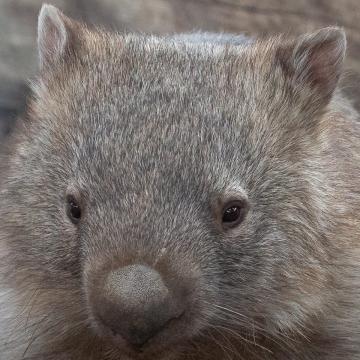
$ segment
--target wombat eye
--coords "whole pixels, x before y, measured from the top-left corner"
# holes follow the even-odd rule
[[[240,224],[244,219],[247,211],[246,210],[246,206],[243,202],[239,201],[234,201],[225,205],[223,209],[222,216],[222,222],[224,227],[227,228],[231,228],[236,226]]]
[[[67,214],[70,220],[75,224],[76,224],[80,221],[82,213],[80,205],[76,199],[73,195],[68,195],[67,198]]]

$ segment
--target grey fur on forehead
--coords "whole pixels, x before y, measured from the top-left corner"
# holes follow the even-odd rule
[[[56,137],[64,131],[71,131],[78,141],[65,144],[74,148],[70,154],[66,147],[61,150],[78,169],[76,176],[81,177],[83,185],[90,191],[89,178],[105,180],[98,183],[115,189],[130,198],[136,190],[147,192],[154,198],[158,194],[164,196],[163,200],[170,204],[187,195],[185,190],[206,200],[211,192],[227,188],[229,183],[244,189],[247,183],[265,188],[264,174],[274,172],[273,179],[283,183],[279,175],[275,173],[276,161],[269,167],[270,150],[281,157],[284,151],[277,144],[277,139],[291,123],[289,115],[296,117],[299,111],[281,91],[274,91],[274,85],[283,81],[280,66],[274,62],[276,43],[273,39],[267,43],[250,42],[239,36],[235,42],[233,35],[196,34],[162,37],[136,35],[114,36],[100,33],[94,35],[94,45],[73,59],[73,67],[64,66],[64,72],[70,71],[66,79],[61,79],[61,93],[55,88],[56,97],[63,99],[61,105],[51,119],[55,123],[56,133],[47,128],[45,133]],[[58,117],[68,106],[69,118]],[[298,121],[298,127],[302,127],[302,117]],[[69,98],[62,95],[68,92],[72,94]],[[264,51],[256,53],[258,47]],[[262,193],[257,189],[257,196]]]
[[[252,38],[248,37],[244,35],[224,33],[202,32],[195,32],[191,33],[187,33],[175,34],[169,37],[177,41],[188,42],[197,44],[206,43],[223,44],[227,44],[240,45],[249,44],[253,41]]]
[[[87,57],[85,65],[86,73],[80,73],[83,87],[77,90],[71,102],[77,102],[80,110],[76,121],[69,124],[70,127],[83,126],[77,137],[86,133],[84,143],[92,142],[94,132],[99,136],[106,136],[103,141],[92,145],[98,149],[98,155],[113,151],[112,158],[119,152],[124,158],[118,160],[118,166],[129,166],[137,174],[135,166],[139,165],[144,157],[153,161],[156,169],[166,168],[173,161],[167,172],[176,171],[175,166],[183,169],[190,168],[199,176],[205,167],[214,171],[217,167],[217,153],[224,147],[224,157],[226,153],[225,148],[237,150],[233,143],[238,131],[235,127],[235,114],[241,112],[244,94],[235,102],[227,101],[226,95],[237,88],[237,75],[232,79],[228,78],[227,69],[231,69],[231,62],[238,60],[243,46],[233,46],[225,52],[224,44],[209,42],[200,44],[178,41],[172,37],[168,38],[129,35],[117,38],[118,48],[112,47],[112,51],[99,63]],[[88,147],[78,149],[86,160]],[[222,159],[221,167],[226,167],[230,159]],[[86,93],[93,88],[91,100]],[[193,161],[186,161],[186,157],[192,157]],[[227,172],[224,168],[221,176],[225,176]],[[230,103],[226,106],[221,106],[225,101]],[[101,122],[106,123],[106,127],[101,127]],[[107,101],[100,101],[103,96]],[[220,90],[214,87],[215,82]],[[129,148],[134,149],[127,154]]]
[[[158,52],[168,53],[168,55],[173,54],[173,58],[169,59],[173,61],[173,65],[176,66],[176,62],[180,60],[191,62],[192,60],[196,60],[196,57],[202,54],[211,62],[211,56],[216,56],[226,52],[235,55],[240,55],[242,50],[255,42],[255,39],[240,35],[204,33],[185,33],[163,36],[130,34],[123,36],[119,35],[119,46],[124,45],[131,45],[128,49],[132,51],[132,56],[141,58],[144,51],[149,51],[151,55],[156,56]],[[188,56],[183,58],[177,58],[177,52],[179,56],[183,53],[187,53]],[[142,58],[145,62],[147,60]]]

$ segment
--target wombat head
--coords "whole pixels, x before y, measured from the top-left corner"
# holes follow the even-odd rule
[[[29,107],[28,118],[16,133],[1,196],[1,236],[6,239],[10,261],[22,286],[42,289],[45,309],[56,303],[58,326],[65,337],[75,339],[81,333],[88,347],[102,343],[107,350],[100,356],[111,359],[126,353],[133,359],[172,358],[194,344],[193,353],[210,343],[223,341],[218,332],[250,343],[258,336],[276,337],[277,332],[300,331],[309,318],[322,309],[328,275],[319,264],[328,257],[325,228],[329,227],[332,208],[323,197],[324,185],[321,152],[326,147],[324,114],[337,84],[345,51],[345,34],[337,28],[329,28],[291,40],[277,38],[244,45],[194,44],[149,36],[112,34],[99,30],[92,30],[66,17],[52,6],[44,6],[39,17],[38,43],[41,69]]]

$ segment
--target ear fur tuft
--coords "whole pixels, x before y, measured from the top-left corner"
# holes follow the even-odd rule
[[[326,105],[330,100],[336,88],[341,74],[346,51],[346,38],[345,33],[342,29],[335,27],[328,27],[313,33],[306,34],[299,37],[294,41],[280,47],[277,55],[283,68],[286,77],[290,79],[296,93],[300,93],[305,90],[309,96],[321,101],[322,105]]]

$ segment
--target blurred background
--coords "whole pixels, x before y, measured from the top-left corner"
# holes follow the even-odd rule
[[[286,32],[295,34],[330,25],[343,26],[347,30],[349,44],[344,85],[345,90],[354,101],[356,106],[360,109],[360,0],[269,0],[265,1],[255,0],[49,0],[47,2],[53,4],[72,17],[95,24],[100,24],[110,29],[147,32],[159,34],[196,30],[217,31],[237,33],[243,32],[253,35],[259,35]],[[43,0],[0,0],[0,138],[8,132],[17,117],[23,112],[28,91],[27,79],[35,76],[37,68],[36,37],[37,16]]]

